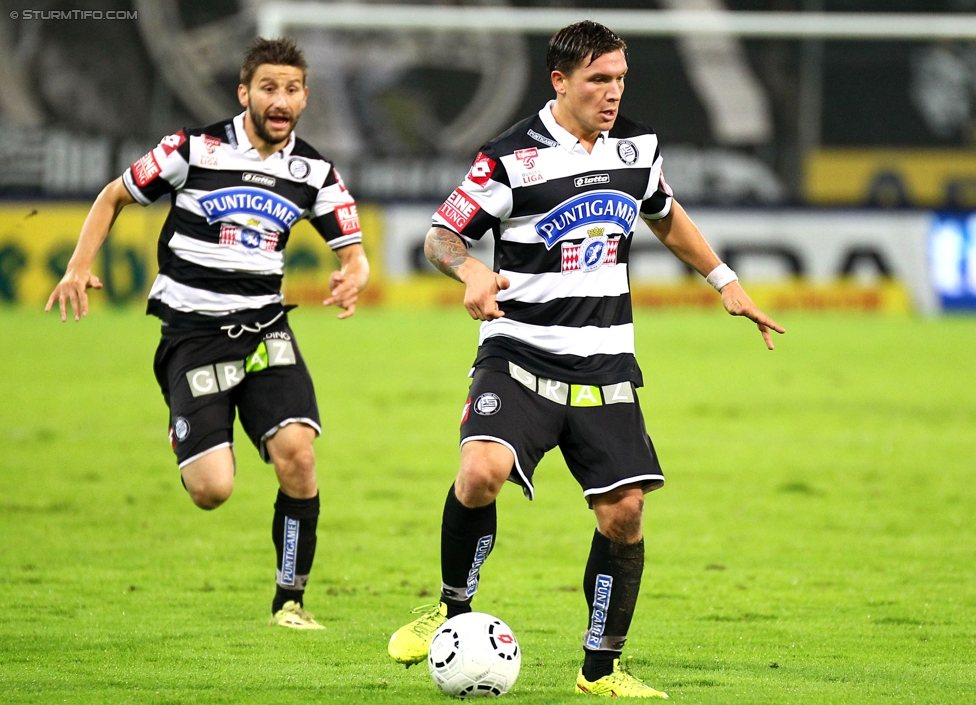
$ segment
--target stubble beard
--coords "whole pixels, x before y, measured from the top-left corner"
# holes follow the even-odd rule
[[[258,113],[253,104],[249,102],[248,110],[255,133],[261,140],[270,145],[277,145],[289,139],[297,124],[297,117],[290,117],[289,128],[283,137],[278,138],[272,135],[267,127],[267,122],[266,118]]]

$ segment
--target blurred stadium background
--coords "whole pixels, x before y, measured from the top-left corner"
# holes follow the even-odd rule
[[[567,22],[610,10],[701,11],[758,17],[757,12],[785,13],[781,20],[821,13],[872,13],[880,20],[915,13],[916,36],[859,38],[775,33],[649,35],[629,26],[613,27],[628,41],[631,70],[622,112],[653,125],[662,137],[667,179],[718,252],[746,279],[761,306],[774,310],[918,311],[924,314],[976,309],[976,180],[976,30],[976,0],[667,0],[647,1],[472,0],[454,5],[483,10],[575,11]],[[186,0],[86,0],[32,3],[30,18],[19,0],[0,0],[0,305],[41,305],[66,265],[91,198],[167,133],[237,113],[237,73],[245,43],[279,16],[270,3],[248,0],[197,3]],[[460,288],[434,274],[421,253],[430,214],[464,174],[480,144],[536,110],[552,95],[543,61],[550,31],[344,28],[305,24],[278,24],[302,43],[310,62],[310,103],[298,132],[336,161],[358,201],[375,275],[368,303],[457,302]],[[110,303],[142,302],[155,270],[155,242],[166,204],[144,210],[128,209],[114,229],[99,264]],[[631,268],[637,305],[665,307],[716,307],[715,296],[665,251],[642,225]],[[293,302],[317,302],[333,261],[306,226],[289,246],[287,295]],[[315,2],[292,16],[339,16],[335,5]],[[88,20],[63,14],[67,7],[95,13]],[[491,257],[490,245],[479,245],[480,256]]]

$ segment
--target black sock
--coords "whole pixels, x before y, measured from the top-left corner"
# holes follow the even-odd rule
[[[295,499],[279,490],[275,506],[272,535],[277,557],[276,580],[277,589],[272,606],[272,614],[276,613],[288,601],[295,601],[302,605],[305,588],[312,565],[316,546],[316,530],[320,507],[319,496],[307,499]]]
[[[584,577],[584,590],[589,608],[589,629],[584,635],[584,656],[583,676],[591,682],[612,672],[613,660],[620,657],[635,609],[640,587],[644,561],[644,540],[634,544],[617,543],[595,531]]]
[[[478,587],[480,568],[493,548],[497,526],[496,505],[494,501],[487,506],[473,509],[465,507],[457,498],[452,484],[446,500],[443,514],[441,536],[442,601],[448,606],[448,618],[471,611],[470,603]]]

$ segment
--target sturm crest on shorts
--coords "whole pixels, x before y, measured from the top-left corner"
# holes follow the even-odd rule
[[[501,407],[501,400],[495,393],[487,392],[478,397],[473,406],[475,413],[484,416],[489,416],[497,413]]]
[[[190,426],[189,422],[185,417],[179,416],[174,420],[173,432],[177,441],[182,442],[189,436],[190,430]]]

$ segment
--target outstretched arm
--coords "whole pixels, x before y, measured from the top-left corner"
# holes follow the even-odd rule
[[[336,253],[340,261],[340,269],[332,273],[330,277],[330,288],[331,296],[322,303],[327,306],[336,305],[345,310],[338,315],[338,319],[344,319],[354,315],[359,293],[364,289],[368,281],[369,273],[369,266],[362,244],[354,244],[338,249]]]
[[[679,259],[706,277],[722,264],[691,219],[679,204],[674,200],[671,210],[667,216],[658,220],[649,220],[645,221],[661,242]],[[762,335],[768,349],[775,349],[770,330],[785,334],[785,329],[763,313],[755,304],[737,281],[730,281],[720,288],[724,308],[732,315],[743,316],[755,322]]]
[[[434,225],[427,234],[424,247],[426,258],[441,272],[465,284],[464,305],[472,319],[486,321],[505,316],[498,306],[495,298],[499,291],[506,289],[511,285],[508,279],[494,272],[477,259],[470,256],[462,239],[455,232]]]
[[[122,208],[136,202],[125,186],[120,176],[104,188],[96,199],[82,227],[78,242],[63,277],[50,296],[45,307],[45,311],[50,311],[55,301],[58,301],[62,322],[67,320],[67,302],[70,301],[75,320],[88,315],[88,305],[87,288],[101,289],[103,285],[98,278],[90,272],[98,251],[108,234]]]

